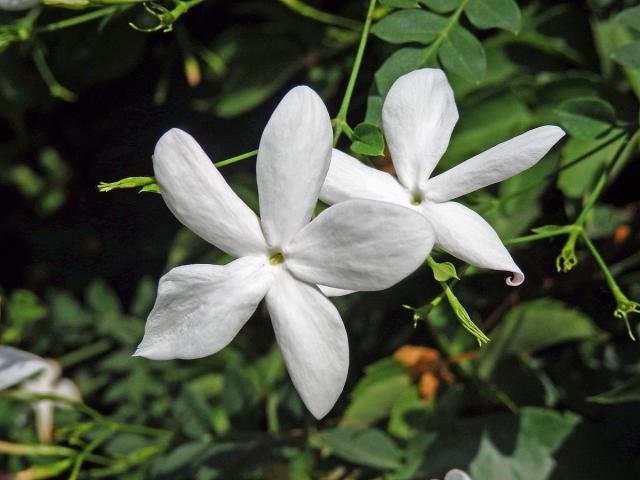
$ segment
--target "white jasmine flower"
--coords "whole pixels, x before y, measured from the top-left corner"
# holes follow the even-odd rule
[[[330,168],[320,196],[323,201],[332,204],[355,198],[376,199],[412,208],[420,212],[432,222],[436,236],[436,245],[458,258],[479,267],[512,272],[507,285],[520,285],[524,280],[524,275],[516,264],[492,227],[479,215],[469,208],[451,200],[510,177],[536,164],[565,133],[557,126],[539,127],[500,144],[432,178],[428,178],[448,146],[451,133],[458,119],[458,114],[452,90],[443,72],[437,69],[421,69],[402,76],[393,84],[384,102],[382,114],[382,126],[397,175],[397,179],[387,173],[366,166],[353,157],[334,149]]]
[[[193,359],[213,354],[226,346],[236,335],[264,298],[289,374],[304,403],[314,416],[321,418],[329,411],[342,391],[347,374],[349,357],[346,331],[337,310],[318,288],[319,284],[343,289],[376,290],[389,287],[416,269],[433,246],[434,236],[429,222],[422,216],[408,209],[382,202],[355,200],[331,207],[309,222],[330,162],[332,133],[329,115],[321,99],[308,87],[297,87],[287,94],[273,113],[262,135],[257,161],[257,178],[261,216],[260,220],[236,195],[195,140],[185,132],[175,129],[169,131],[158,141],[153,158],[155,175],[166,204],[181,222],[208,242],[239,258],[227,265],[189,265],[175,268],[161,278],[156,303],[147,321],[144,338],[135,354],[152,359]]]
[[[0,10],[11,11],[16,11],[28,9],[40,3],[40,0],[0,0]]]
[[[62,371],[60,365],[52,360],[46,360],[36,355],[9,346],[0,346],[0,390],[22,383],[21,390],[28,393],[55,396],[79,402],[81,398],[79,390],[71,380],[61,377]],[[49,400],[38,400],[33,405],[35,414],[38,436],[41,442],[46,443],[51,442],[53,430],[53,415],[55,407],[64,408],[63,404]],[[24,381],[38,372],[40,372],[33,380]]]
[[[46,360],[45,367],[34,379],[23,383],[22,390],[29,393],[44,395],[50,395],[63,398],[76,402],[81,402],[81,395],[76,385],[69,379],[65,378],[61,378],[62,374],[61,366],[53,360]],[[54,420],[54,408],[68,408],[64,403],[48,400],[41,400],[34,403],[33,408],[35,412],[36,426],[39,440],[43,443],[48,443],[52,440]]]
[[[471,480],[471,478],[463,471],[458,469],[455,469],[451,470],[445,475],[444,480]]]
[[[47,367],[47,362],[39,356],[33,354],[13,347],[0,345],[0,391],[18,384]]]

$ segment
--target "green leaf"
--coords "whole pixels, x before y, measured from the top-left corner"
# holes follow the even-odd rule
[[[568,99],[560,104],[557,111],[562,126],[572,135],[579,138],[593,138],[612,128],[616,118],[615,110],[609,103],[596,97],[585,97]]]
[[[612,54],[612,58],[619,63],[627,67],[634,69],[640,69],[640,39],[617,48]]]
[[[556,225],[545,225],[540,227],[532,228],[531,231],[535,233],[555,233],[559,234],[563,233],[567,233],[567,228],[566,226]]]
[[[225,75],[220,84],[219,78],[219,72],[213,72],[217,89],[221,84],[220,94],[213,99],[208,95],[194,101],[193,105],[196,110],[204,112],[211,112],[223,118],[232,118],[254,109],[274,95],[288,83],[305,65],[305,58],[297,43],[285,40],[283,36],[269,35],[259,29],[229,30],[210,47],[215,52],[226,67]]]
[[[590,239],[597,239],[614,235],[617,227],[621,225],[632,221],[632,213],[628,209],[618,208],[604,204],[600,205],[596,204],[591,211],[587,219],[585,226],[585,231]]]
[[[435,279],[435,280],[440,282],[447,281],[452,278],[459,279],[455,266],[450,262],[445,262],[439,263],[434,261],[429,263]]]
[[[411,384],[411,380],[403,366],[391,358],[386,358],[367,367],[366,373],[356,386],[351,396],[351,402],[347,408],[341,422],[341,426],[358,427],[370,425],[389,415],[392,406],[397,399]]]
[[[462,0],[420,0],[420,4],[421,3],[427,6],[431,9],[439,13],[446,13],[455,10],[460,4]]]
[[[623,460],[624,456],[616,448],[616,443],[610,441],[600,428],[596,428],[574,413],[562,413],[547,409],[526,407],[521,409],[519,415],[503,414],[491,414],[456,422],[453,426],[449,424],[441,428],[436,439],[426,443],[426,448],[422,449],[423,464],[409,478],[436,478],[453,465],[466,469],[471,478],[481,480],[549,480],[555,477],[580,480],[624,479],[635,478],[633,466]],[[411,458],[417,457],[419,452],[415,452]]]
[[[47,309],[40,301],[36,294],[28,290],[22,289],[17,289],[12,292],[7,303],[7,314],[12,326],[23,326],[28,323],[41,319],[47,314]]]
[[[333,429],[325,430],[312,437],[311,441],[314,446],[327,449],[337,456],[352,463],[385,470],[399,468],[402,453],[390,437],[378,429],[333,428]]]
[[[393,13],[383,18],[372,27],[371,32],[378,37],[387,42],[397,44],[415,42],[423,44],[429,44],[435,39],[438,32],[445,28],[447,23],[446,19],[438,15],[422,10],[401,10]]]
[[[353,142],[351,145],[351,150],[356,153],[367,156],[378,156],[383,155],[385,146],[384,138],[381,129],[374,125],[365,123],[358,124],[353,132]]]
[[[211,443],[198,441],[185,443],[177,447],[170,452],[161,456],[153,462],[153,474],[159,476],[176,475],[190,469],[194,463],[203,458],[211,447]]]
[[[501,359],[513,354],[529,352],[535,352],[560,343],[583,340],[595,337],[597,332],[592,320],[581,312],[556,300],[544,298],[521,304],[509,311],[495,330],[491,333],[493,341],[484,349],[479,365],[479,375],[485,378],[490,375]]]
[[[632,28],[640,32],[640,6],[636,6],[622,11],[618,14],[616,18],[619,22]]]
[[[376,72],[374,76],[376,85],[379,93],[384,97],[391,86],[399,77],[416,69],[422,66],[424,59],[424,49],[407,47],[398,50],[391,55]]]
[[[516,33],[520,31],[521,27],[521,15],[520,10],[517,4],[514,0],[470,0],[465,8],[465,13],[473,25],[480,29],[499,28],[507,30]]]
[[[444,39],[440,47],[438,54],[440,61],[445,68],[469,81],[476,84],[480,82],[484,76],[486,71],[486,58],[482,45],[476,37],[466,29],[460,26],[455,26]]]
[[[152,183],[154,184],[150,184],[146,185],[139,190],[139,193],[147,192],[148,193],[156,193],[160,194],[160,188],[158,184]]]
[[[99,278],[92,281],[87,288],[86,295],[87,304],[96,312],[105,315],[112,315],[116,316],[120,314],[122,309],[121,304],[117,296],[104,280]]]
[[[389,7],[394,8],[419,8],[419,4],[418,4],[417,0],[379,0],[380,5]]]
[[[144,187],[151,185],[156,185],[154,177],[129,177],[113,182],[100,182],[97,189],[101,192],[108,192],[114,189],[134,188],[143,187],[142,191],[144,192]]]
[[[407,439],[412,437],[420,432],[419,422],[416,422],[416,417],[421,418],[426,417],[426,405],[424,400],[420,398],[417,386],[413,386],[404,390],[394,403],[391,410],[388,427],[389,433],[400,438]]]
[[[640,375],[632,377],[621,384],[606,392],[588,398],[588,400],[592,402],[604,404],[613,404],[633,402],[640,402]]]

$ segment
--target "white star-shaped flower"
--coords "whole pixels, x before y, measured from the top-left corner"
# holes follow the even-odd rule
[[[22,386],[23,391],[34,394],[49,395],[68,399],[74,402],[81,402],[81,395],[77,387],[73,381],[67,378],[62,378],[62,369],[56,361],[52,360],[46,360],[44,369],[33,379],[25,382]],[[44,443],[50,443],[53,437],[54,417],[54,408],[69,408],[63,403],[50,400],[41,400],[34,403],[33,408],[35,413],[36,425],[39,440]]]
[[[412,208],[420,212],[431,221],[436,234],[436,245],[458,258],[479,267],[512,272],[507,285],[520,285],[524,280],[524,275],[516,264],[492,227],[479,215],[469,208],[451,200],[508,178],[536,164],[565,133],[558,126],[541,126],[500,144],[432,178],[428,178],[447,148],[452,131],[458,119],[453,92],[443,72],[438,69],[421,69],[402,76],[391,87],[384,102],[382,113],[382,125],[397,177],[364,165],[356,159],[334,148],[330,168],[319,198],[332,205],[353,198],[376,199]],[[501,119],[486,119],[497,122]]]
[[[13,347],[0,345],[0,390],[8,388],[20,383],[41,370],[47,368],[47,362],[43,358],[28,352]]]
[[[287,94],[273,113],[262,135],[256,166],[261,218],[237,197],[196,141],[183,131],[174,129],[166,133],[157,144],[153,157],[155,175],[167,206],[182,223],[208,242],[239,258],[227,265],[189,265],[175,268],[161,278],[156,303],[147,320],[144,338],[135,354],[152,359],[193,359],[213,354],[226,346],[235,336],[264,298],[290,376],[305,404],[315,417],[321,418],[331,409],[343,389],[349,362],[347,335],[338,311],[319,289],[318,285],[355,290],[379,290],[391,286],[415,270],[433,246],[434,234],[427,219],[408,209],[380,201],[354,200],[328,208],[309,222],[331,159],[332,130],[328,113],[319,96],[307,87],[296,87]]]
[[[59,364],[53,360],[47,360],[28,352],[7,346],[0,346],[0,390],[22,383],[21,390],[28,393],[54,396],[68,399],[75,402],[81,401],[81,396],[77,387],[70,379],[62,378],[62,370]],[[32,405],[35,413],[38,436],[41,442],[46,443],[51,442],[53,431],[53,423],[54,407],[65,408],[64,403],[48,400],[38,400]],[[28,381],[27,379],[38,372],[36,377]]]

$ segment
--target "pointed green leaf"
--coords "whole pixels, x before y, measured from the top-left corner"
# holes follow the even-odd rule
[[[421,67],[424,59],[424,50],[420,48],[413,48],[409,47],[400,49],[393,53],[383,64],[377,71],[374,76],[376,85],[379,93],[383,96],[387,93],[391,86],[399,77],[416,69]]]
[[[438,32],[445,28],[447,23],[446,19],[438,15],[422,10],[401,10],[386,16],[373,26],[371,32],[378,37],[387,42],[395,44],[409,43],[414,42],[424,44],[429,44],[435,39]]]
[[[473,25],[480,29],[500,28],[516,33],[521,30],[521,13],[517,3],[513,0],[470,0],[465,8],[465,13]]]
[[[640,375],[636,375],[623,383],[608,391],[589,398],[589,401],[604,404],[613,404],[633,402],[640,402]]]
[[[479,83],[485,75],[486,69],[486,59],[484,50],[481,43],[471,32],[460,26],[456,26],[449,33],[443,41],[438,52],[439,58],[443,66],[448,70],[473,83]]]
[[[488,377],[501,359],[511,354],[533,352],[561,343],[582,340],[595,337],[597,333],[596,327],[591,319],[577,310],[566,305],[560,301],[545,298],[521,304],[509,311],[496,329],[491,332],[493,341],[484,349],[479,366],[479,372],[482,377]]]
[[[640,32],[640,5],[622,11],[618,14],[616,18],[619,22],[632,28]]]
[[[445,13],[450,12],[456,9],[460,4],[462,0],[420,0],[420,2],[428,7],[433,10],[439,13]]]
[[[439,263],[434,261],[429,264],[432,269],[435,280],[440,282],[447,281],[452,278],[459,279],[455,266],[451,262],[447,262]]]
[[[378,156],[383,154],[385,146],[383,134],[377,126],[365,123],[361,123],[354,129],[353,136],[353,142],[351,146],[351,150],[356,153],[367,156]]]
[[[617,62],[627,67],[634,69],[640,69],[640,40],[632,42],[617,48],[612,54],[612,58]]]
[[[377,429],[334,428],[334,429],[325,430],[312,437],[311,441],[314,446],[328,449],[335,455],[345,460],[357,464],[380,469],[395,469],[399,467],[402,452],[388,435]]]
[[[593,138],[612,128],[616,118],[615,110],[609,103],[596,97],[583,97],[570,99],[562,102],[558,108],[558,114],[562,127],[566,129],[570,135],[580,138]]]

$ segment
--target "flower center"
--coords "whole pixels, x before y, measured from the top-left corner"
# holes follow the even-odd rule
[[[414,206],[418,206],[423,202],[424,198],[422,192],[418,191],[413,191],[412,194],[411,204]]]
[[[281,252],[277,252],[273,254],[272,254],[269,259],[270,264],[274,266],[279,264],[283,262],[284,260],[284,256]]]

